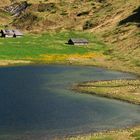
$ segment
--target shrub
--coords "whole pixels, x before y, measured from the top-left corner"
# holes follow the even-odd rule
[[[93,23],[89,20],[85,22],[83,26],[83,30],[94,28],[92,27],[94,26]]]
[[[62,11],[61,15],[68,15],[67,11]]]
[[[44,4],[46,3],[40,3],[38,6],[38,10],[39,12],[43,12],[50,11],[48,12],[55,10],[56,8],[54,3],[50,3]]]
[[[78,13],[77,16],[82,16],[90,14],[89,13],[89,11],[83,11],[85,12]]]

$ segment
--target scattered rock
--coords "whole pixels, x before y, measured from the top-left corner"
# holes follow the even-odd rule
[[[28,3],[26,1],[19,3],[15,3],[9,6],[7,6],[3,9],[6,9],[4,10],[10,13],[14,16],[18,16],[24,11],[25,11],[28,6]]]

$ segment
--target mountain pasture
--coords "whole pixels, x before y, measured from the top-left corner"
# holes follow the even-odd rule
[[[3,60],[40,60],[42,56],[49,55],[54,56],[59,55],[63,56],[62,55],[66,57],[72,55],[85,55],[91,53],[89,54],[95,53],[99,54],[98,53],[102,54],[103,53],[107,50],[107,46],[96,38],[94,35],[86,32],[62,32],[58,33],[45,33],[41,35],[33,35],[26,34],[24,37],[20,38],[1,38],[0,41],[0,59]],[[89,42],[89,44],[84,46],[80,46],[68,45],[67,42],[70,37],[75,37],[86,38]]]

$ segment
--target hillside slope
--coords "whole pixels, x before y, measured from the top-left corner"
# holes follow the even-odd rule
[[[0,3],[1,8],[2,6],[6,6],[10,4],[11,3],[10,0],[1,0]]]
[[[26,8],[22,9],[21,6],[24,2],[23,0],[2,0],[0,3],[1,7],[0,8],[0,23],[3,28],[6,25],[13,26],[22,30],[30,32],[37,33],[49,31],[75,30],[86,31],[90,32],[96,35],[105,42],[112,46],[106,54],[110,55],[110,57],[107,61],[110,66],[117,62],[125,63],[121,65],[129,65],[133,69],[140,71],[140,27],[140,0],[125,0],[64,0],[39,0],[41,1],[35,0],[26,0],[27,6]],[[21,10],[17,15],[7,11],[7,7],[12,7],[14,10],[19,4],[19,6],[17,11]],[[14,3],[10,2],[13,1]],[[103,63],[104,66],[104,60]]]

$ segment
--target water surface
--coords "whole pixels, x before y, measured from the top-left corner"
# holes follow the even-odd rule
[[[140,123],[140,110],[139,106],[117,101],[85,94],[79,94],[69,89],[74,83],[92,80],[94,80],[127,79],[136,78],[136,76],[126,73],[111,71],[105,69],[93,67],[71,66],[49,65],[43,66],[39,66],[26,66],[14,67],[0,68],[0,137],[2,140],[4,135],[9,135],[11,140],[14,135],[31,135],[41,136],[40,139],[49,136],[67,135],[100,131],[102,130],[118,128],[130,126]],[[24,139],[24,137],[20,137],[19,139]],[[31,137],[28,139],[32,139]]]

